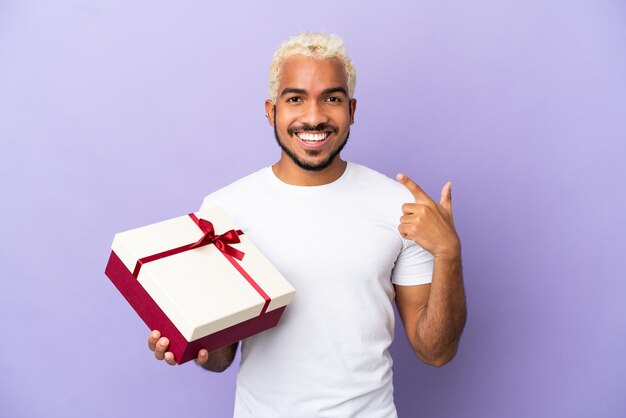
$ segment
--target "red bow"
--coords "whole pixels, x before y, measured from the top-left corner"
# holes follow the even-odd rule
[[[220,235],[216,235],[213,225],[210,221],[200,218],[197,223],[204,234],[198,241],[188,248],[191,249],[206,245],[213,244],[223,253],[225,253],[241,261],[243,259],[244,253],[227,244],[235,244],[240,242],[239,234],[240,235],[244,233],[240,230],[236,230],[232,229]]]

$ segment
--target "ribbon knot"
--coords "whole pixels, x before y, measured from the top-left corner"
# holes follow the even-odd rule
[[[244,253],[229,245],[239,243],[240,241],[239,235],[244,233],[240,230],[236,230],[232,229],[220,235],[216,235],[213,225],[210,221],[200,218],[197,223],[204,234],[197,242],[190,246],[190,249],[200,247],[205,245],[214,244],[218,250],[235,258],[241,261],[243,259]]]

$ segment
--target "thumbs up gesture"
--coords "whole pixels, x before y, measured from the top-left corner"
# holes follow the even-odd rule
[[[414,241],[423,248],[431,253],[435,258],[444,257],[458,257],[460,253],[460,242],[454,226],[452,213],[451,190],[452,182],[448,182],[443,186],[439,205],[432,199],[412,180],[407,176],[401,173],[395,178],[410,191],[414,199],[414,203],[405,203],[402,207],[403,215],[400,219],[398,230],[403,237]]]

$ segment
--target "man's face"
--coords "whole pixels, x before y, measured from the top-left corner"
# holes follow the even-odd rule
[[[284,152],[297,166],[306,170],[321,171],[332,164],[348,139],[350,126],[353,121],[357,100],[350,100],[347,93],[347,81],[340,64],[335,60],[320,60],[303,56],[296,56],[287,60],[282,67],[280,83],[275,104],[270,101],[266,101],[266,110],[274,127],[276,139]]]

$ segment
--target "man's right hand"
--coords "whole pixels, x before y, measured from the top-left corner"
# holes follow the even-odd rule
[[[158,330],[154,330],[149,334],[148,343],[150,350],[154,352],[156,359],[161,360],[165,360],[166,363],[170,365],[177,365],[176,361],[172,352],[167,351],[169,347],[169,341],[167,337],[162,337],[160,332]],[[197,364],[202,365],[208,361],[208,351],[205,349],[201,349],[195,361]]]
[[[195,361],[199,365],[203,366],[205,369],[216,372],[222,372],[231,364],[234,358],[238,344],[238,342],[233,344],[216,350],[211,352],[211,361],[209,361],[209,352],[205,349],[200,350]],[[161,336],[161,334],[158,330],[154,330],[149,334],[148,343],[150,350],[154,352],[155,357],[159,360],[165,360],[168,365],[176,365],[174,354],[168,351],[169,345],[169,339]]]

